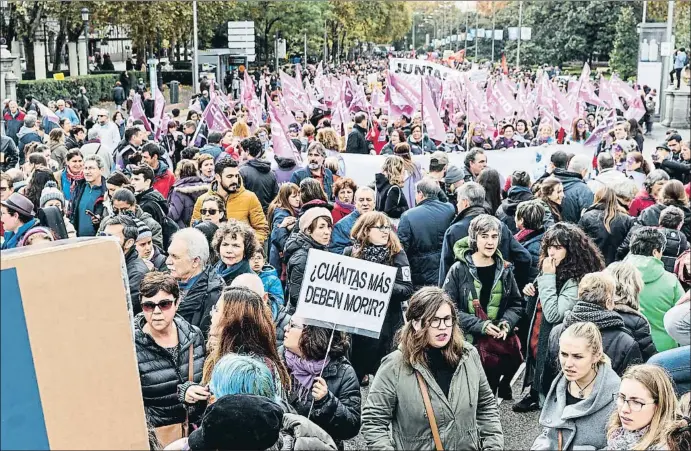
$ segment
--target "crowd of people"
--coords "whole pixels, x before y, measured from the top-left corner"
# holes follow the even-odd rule
[[[252,124],[245,104],[227,110],[232,129],[209,130],[200,112],[191,109],[184,120],[178,110],[158,134],[143,120],[126,119],[128,109],[76,111],[68,98],[47,104],[59,120],[51,122],[30,97],[24,108],[8,101],[0,147],[3,251],[74,237],[108,236],[118,241],[124,255],[134,324],[134,340],[152,449],[344,449],[344,442],[360,434],[370,449],[504,449],[504,440],[496,399],[513,400],[511,382],[524,362],[524,397],[513,404],[514,412],[540,411],[541,432],[532,449],[687,449],[691,448],[690,355],[691,219],[691,148],[676,131],[670,131],[649,160],[643,156],[643,132],[637,120],[617,120],[590,157],[549,148],[559,142],[582,143],[598,124],[596,112],[576,118],[568,131],[528,118],[505,122],[494,137],[485,133],[484,125],[446,118],[446,143],[430,139],[420,113],[391,118],[380,111],[358,111],[342,131],[332,127],[330,110],[297,111],[286,132],[305,162],[273,154],[275,124]],[[396,268],[396,277],[379,339],[320,328],[295,315],[310,248]],[[487,154],[532,145],[546,146],[546,172],[537,178],[523,169],[504,175],[488,165]],[[345,166],[342,152],[386,155],[381,169],[369,184],[359,186],[351,176],[359,168]],[[342,69],[359,82],[365,66],[346,65]],[[449,152],[464,152],[464,166],[450,165]],[[411,156],[429,153],[427,168]],[[362,399],[362,386],[369,386],[368,398]]]

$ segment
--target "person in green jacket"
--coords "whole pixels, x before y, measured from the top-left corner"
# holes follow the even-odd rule
[[[401,449],[412,450],[435,449],[435,442],[423,399],[422,392],[427,390],[441,443],[437,449],[478,450],[504,450],[504,439],[497,405],[484,373],[478,352],[475,347],[463,339],[457,310],[454,303],[444,291],[435,287],[424,287],[413,295],[405,315],[406,322],[400,332],[399,348],[384,358],[371,386],[362,414],[361,432],[368,449],[385,450]]]
[[[639,296],[640,310],[650,323],[652,339],[659,353],[677,347],[675,340],[669,336],[664,327],[664,314],[675,305],[676,301],[683,296],[684,291],[679,281],[674,274],[667,272],[661,259],[666,245],[666,238],[658,229],[650,227],[643,227],[635,232],[632,238],[629,254],[624,261],[633,264],[641,273],[644,283],[644,287]]]

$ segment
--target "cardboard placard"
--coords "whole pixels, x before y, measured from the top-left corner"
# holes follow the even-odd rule
[[[352,333],[378,338],[385,317],[396,276],[397,268],[322,251],[310,249],[295,315],[305,320],[305,323],[330,329],[334,328],[343,332]]]
[[[42,248],[28,247],[2,252],[1,267],[1,373],[2,405],[0,411],[1,425],[0,449],[149,449],[142,395],[131,327],[131,315],[126,298],[121,269],[122,253],[116,241],[104,239],[77,239],[57,242]]]

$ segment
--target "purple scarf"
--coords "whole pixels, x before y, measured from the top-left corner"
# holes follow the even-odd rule
[[[325,359],[317,361],[313,360],[305,360],[287,349],[285,352],[285,359],[286,363],[297,383],[298,394],[301,399],[305,398],[311,391],[315,378],[318,377],[323,367],[329,364],[330,359],[327,356]]]

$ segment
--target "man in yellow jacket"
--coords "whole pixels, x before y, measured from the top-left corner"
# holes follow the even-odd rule
[[[225,201],[226,209],[226,218],[232,218],[247,223],[254,229],[257,239],[262,243],[267,239],[269,227],[261,205],[256,195],[252,192],[245,189],[240,175],[238,162],[230,157],[222,157],[215,163],[215,179],[212,183],[209,191],[198,198],[195,204],[191,222],[192,224],[201,219],[201,207],[205,199],[210,195],[217,195]]]

